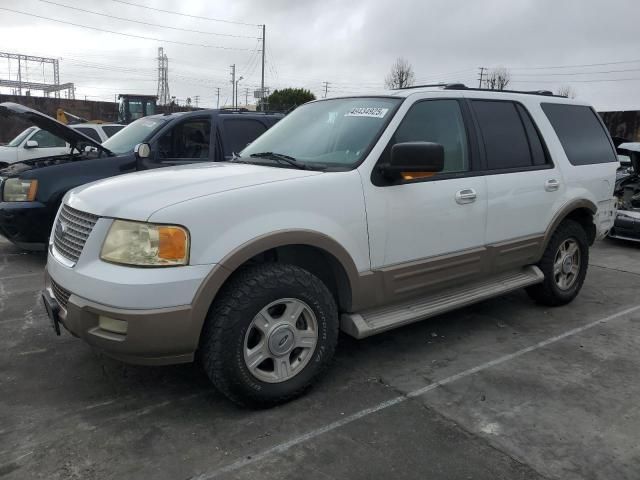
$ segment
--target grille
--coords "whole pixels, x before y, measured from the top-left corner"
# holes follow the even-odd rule
[[[54,228],[54,245],[59,254],[75,263],[81,254],[87,239],[96,223],[99,217],[95,215],[79,211],[63,204],[57,222]]]
[[[55,281],[51,280],[51,285],[53,294],[55,298],[59,305],[65,309],[67,308],[68,301],[71,293],[56,283]]]

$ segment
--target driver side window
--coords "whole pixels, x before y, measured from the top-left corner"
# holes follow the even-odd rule
[[[421,141],[443,144],[445,154],[444,163],[444,168],[441,173],[453,173],[469,171],[469,158],[468,143],[460,103],[456,100],[429,100],[418,102],[413,105],[405,116],[385,150],[386,160],[390,155],[391,147],[397,143]]]
[[[29,139],[38,142],[38,147],[42,148],[65,147],[66,144],[64,140],[56,136],[45,130],[39,130]]]
[[[157,155],[158,159],[204,160],[209,160],[209,154],[211,131],[211,123],[209,119],[193,119],[178,124],[168,131],[158,140]]]

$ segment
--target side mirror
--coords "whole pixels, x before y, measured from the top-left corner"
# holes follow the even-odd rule
[[[134,152],[137,158],[141,159],[145,159],[150,157],[151,153],[151,148],[149,144],[147,143],[139,143],[141,144],[137,144],[134,148]]]
[[[430,173],[441,172],[444,168],[444,147],[440,144],[429,142],[407,142],[403,143],[398,143],[392,146],[390,164],[381,167],[385,176],[396,179],[401,178],[403,173],[419,172]]]
[[[25,144],[24,148],[29,149],[34,148],[38,148],[39,146],[38,142],[34,140],[28,140]]]

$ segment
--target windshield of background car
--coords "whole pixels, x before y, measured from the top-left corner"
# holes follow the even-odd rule
[[[18,147],[25,139],[28,136],[37,128],[35,127],[32,127],[28,128],[22,132],[7,144],[8,147]]]
[[[281,120],[273,127],[243,150],[240,155],[243,160],[250,161],[252,155],[269,152],[290,156],[300,162],[327,167],[351,168],[361,162],[401,102],[401,98],[363,97],[323,100],[303,105]]]
[[[103,143],[104,147],[117,154],[122,154],[132,152],[134,148],[137,144],[146,142],[156,130],[168,120],[162,117],[156,118],[150,118],[144,117],[130,124],[112,136]]]

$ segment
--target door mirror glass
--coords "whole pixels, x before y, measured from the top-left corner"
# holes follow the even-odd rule
[[[392,178],[400,178],[405,173],[414,173],[418,172],[431,173],[441,172],[444,168],[444,148],[441,144],[429,142],[405,142],[392,145],[390,163],[382,167],[385,174]]]
[[[134,151],[137,158],[144,159],[149,158],[151,154],[151,149],[149,144],[147,143],[140,143],[135,146]]]
[[[33,148],[37,148],[39,145],[39,143],[37,141],[33,140],[28,140],[26,143],[24,148],[29,149]]]

